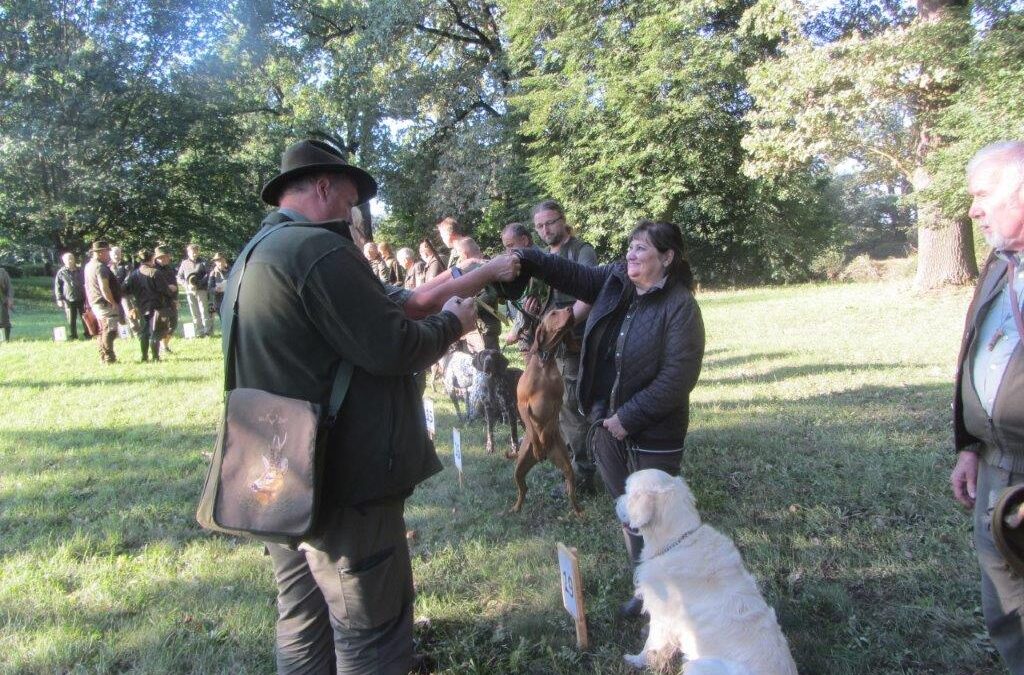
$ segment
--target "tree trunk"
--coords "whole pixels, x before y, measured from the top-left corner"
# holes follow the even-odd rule
[[[926,157],[942,143],[942,138],[925,122],[921,121],[926,110],[921,107],[918,111],[917,167],[910,179],[914,191],[918,196],[918,263],[914,286],[915,291],[925,291],[948,285],[964,285],[972,282],[978,274],[970,220],[962,216],[957,219],[949,219],[942,214],[939,205],[928,199],[926,191],[933,181],[925,168]],[[918,0],[917,7],[920,21],[931,24],[940,21],[946,17],[950,8],[963,6],[963,0]]]
[[[937,206],[921,204],[918,210],[918,262],[914,285],[916,291],[926,291],[949,285],[965,285],[973,282],[978,273],[970,222],[967,218],[952,220],[946,219],[940,214]]]

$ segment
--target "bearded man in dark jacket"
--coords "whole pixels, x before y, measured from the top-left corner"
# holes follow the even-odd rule
[[[268,235],[253,251],[248,263],[238,261],[226,283],[225,308],[231,313],[237,291],[235,366],[237,385],[319,403],[327,402],[339,363],[346,361],[354,366],[348,393],[328,437],[322,496],[322,533],[293,549],[268,542],[278,587],[277,664],[279,672],[407,673],[412,666],[413,582],[403,514],[404,502],[416,485],[442,468],[426,431],[420,392],[411,374],[427,368],[476,322],[474,303],[452,297],[440,312],[418,321],[409,320],[372,274],[350,232],[350,210],[374,196],[377,184],[369,174],[346,163],[341,151],[322,141],[303,141],[289,147],[282,156],[281,172],[264,186],[261,199],[278,208],[264,220],[262,231],[285,222],[290,224]],[[238,290],[237,275],[245,264],[244,282]]]

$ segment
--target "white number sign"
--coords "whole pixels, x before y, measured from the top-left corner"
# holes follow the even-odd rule
[[[457,470],[461,474],[463,470],[463,464],[461,446],[461,437],[459,429],[452,428],[453,446],[453,450],[454,460]]]
[[[428,398],[423,399],[426,426],[428,433],[432,440],[435,436],[436,431],[435,426],[435,417],[432,399]]]
[[[563,604],[568,613],[573,617],[576,629],[578,647],[582,649],[588,649],[588,640],[585,611],[583,597],[583,589],[579,567],[578,556],[576,549],[567,547],[559,541],[557,546]]]

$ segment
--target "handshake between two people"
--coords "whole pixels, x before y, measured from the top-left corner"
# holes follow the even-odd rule
[[[448,298],[441,307],[441,311],[452,311],[461,322],[463,335],[476,330],[477,308],[474,296],[490,284],[512,282],[519,278],[520,269],[518,256],[506,253],[489,260],[464,260],[459,264],[460,271],[458,277],[449,270],[434,279],[443,279],[436,288],[437,295]],[[419,287],[414,292],[414,298],[419,290],[425,287]]]

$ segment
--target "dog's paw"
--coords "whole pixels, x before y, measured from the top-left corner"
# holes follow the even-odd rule
[[[634,668],[643,669],[646,667],[646,659],[642,653],[635,655],[626,654],[623,658],[626,664]]]

